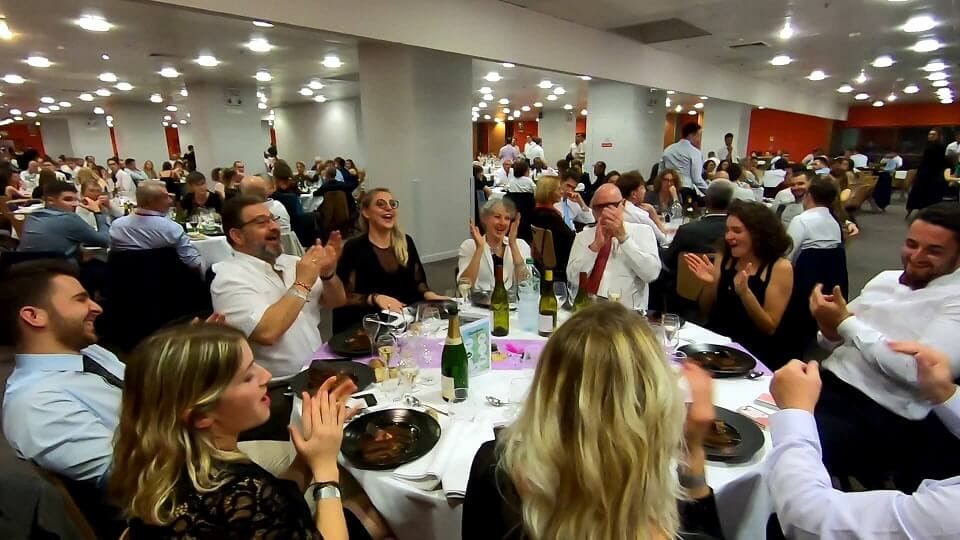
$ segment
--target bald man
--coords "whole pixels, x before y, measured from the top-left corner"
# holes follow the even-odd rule
[[[242,195],[253,196],[261,198],[265,200],[267,206],[278,223],[282,234],[291,232],[291,219],[289,214],[283,204],[271,198],[276,189],[273,178],[266,178],[262,176],[246,176],[240,183],[240,190]]]
[[[201,270],[201,258],[197,249],[191,244],[182,226],[167,218],[167,213],[171,205],[171,197],[167,191],[165,183],[158,180],[148,180],[140,183],[136,190],[138,207],[132,214],[116,219],[110,227],[110,248],[117,251],[158,249],[170,247],[175,247],[180,258],[186,265]]]

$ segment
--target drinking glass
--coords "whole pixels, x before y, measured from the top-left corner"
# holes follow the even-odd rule
[[[384,333],[376,338],[374,342],[379,358],[384,365],[386,375],[382,383],[382,387],[385,393],[395,401],[399,401],[399,366],[396,358],[397,348],[396,338],[389,333]]]
[[[442,327],[442,322],[439,310],[437,307],[427,304],[421,304],[418,309],[418,320],[421,324],[422,330],[425,335],[430,335],[438,331]]]
[[[457,282],[457,289],[459,294],[459,298],[461,306],[464,307],[468,305],[470,301],[470,295],[472,287],[471,281],[466,278],[459,278]]]
[[[415,388],[420,368],[415,358],[404,350],[402,350],[400,355],[399,370],[399,393],[402,395],[412,393]]]
[[[662,324],[658,323],[648,323],[652,331],[653,332],[662,348],[666,350],[665,341],[665,337],[664,330]]]
[[[473,397],[468,388],[455,388],[453,392],[453,399],[448,402],[448,413],[451,419],[456,420],[461,420],[471,422],[475,419],[476,414],[476,410],[473,403]]]
[[[378,314],[371,314],[363,317],[362,325],[365,333],[369,338],[371,345],[371,355],[377,355],[376,340],[380,332],[381,322]]]
[[[669,313],[664,313],[661,319],[661,323],[664,334],[664,345],[667,350],[672,351],[676,349],[679,344],[680,318],[678,315]]]
[[[532,381],[532,376],[522,376],[510,380],[507,398],[509,403],[507,413],[511,420],[516,419],[519,415],[521,408],[527,397]]]
[[[568,295],[567,283],[562,281],[558,281],[554,283],[554,292],[557,299],[558,309],[566,307],[566,302]]]

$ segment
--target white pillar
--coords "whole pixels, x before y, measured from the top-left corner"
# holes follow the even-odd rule
[[[704,158],[711,151],[718,152],[724,145],[724,135],[731,132],[734,136],[734,148],[738,156],[742,157],[746,155],[749,135],[750,118],[752,106],[741,103],[715,99],[711,99],[704,102],[702,147]]]
[[[75,157],[83,157],[90,155],[94,157],[97,163],[105,166],[108,158],[113,156],[113,151],[109,133],[104,115],[89,114],[71,114],[65,115]]]
[[[165,113],[154,104],[146,103],[117,103],[109,107],[108,113],[112,115],[120,161],[130,158],[134,159],[141,168],[144,161],[151,160],[155,165],[163,162],[168,156],[165,133],[162,124],[162,117]]]
[[[258,174],[265,170],[263,155],[270,141],[264,141],[261,126],[261,114],[257,106],[256,85],[229,88],[208,83],[194,83],[188,85],[189,94],[190,128],[191,142],[195,147],[198,171],[208,171],[216,167],[230,166],[236,159],[244,162],[247,174]],[[186,144],[181,140],[182,151],[186,152]]]
[[[82,157],[75,154],[69,130],[68,122],[66,118],[46,118],[42,120],[40,128],[46,153],[52,156],[64,155],[67,157]]]
[[[569,151],[569,147],[574,141],[576,126],[574,115],[567,111],[550,109],[541,111],[543,116],[539,122],[538,135],[543,140],[544,158],[549,167],[555,167],[557,161],[564,158]],[[588,123],[588,135],[591,127]],[[490,149],[494,153],[499,149]]]
[[[392,44],[370,42],[359,45],[362,132],[366,151],[366,188],[389,187],[400,202],[400,223],[415,240],[422,260],[428,262],[456,256],[458,245],[468,236],[467,223],[471,216],[470,203],[473,192],[471,177],[472,150],[471,135],[472,65],[469,57]]]
[[[275,107],[275,127],[279,156],[289,161],[292,167],[295,161],[303,161],[311,167],[315,158],[332,159],[337,156],[352,159],[360,168],[367,167],[366,154],[362,144],[360,102],[359,97],[328,101],[324,103],[307,103],[288,106]]]
[[[616,170],[622,173],[631,170],[638,170],[646,177],[652,166],[661,157],[665,114],[665,109],[663,92],[657,91],[652,92],[647,88],[612,81],[594,80],[589,85],[588,127],[585,148],[586,159],[585,168],[591,168],[596,161],[605,161],[608,171]]]

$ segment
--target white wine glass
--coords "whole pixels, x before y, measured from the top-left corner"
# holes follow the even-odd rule
[[[465,307],[469,305],[470,299],[470,295],[472,288],[472,284],[470,279],[460,277],[457,282],[457,290],[459,294],[459,298],[461,307]]]
[[[661,324],[664,334],[664,342],[665,348],[669,351],[676,350],[679,344],[680,318],[678,315],[669,313],[664,313],[661,318]]]
[[[564,308],[568,297],[568,292],[567,283],[563,281],[556,281],[554,284],[554,293],[557,299],[557,305],[558,309]]]

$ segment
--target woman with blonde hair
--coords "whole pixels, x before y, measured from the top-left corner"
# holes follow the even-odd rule
[[[347,292],[347,302],[345,306],[334,310],[333,327],[335,332],[344,330],[361,321],[364,315],[384,310],[401,311],[403,307],[421,301],[444,300],[448,298],[431,291],[413,239],[400,228],[398,221],[399,202],[387,188],[379,187],[366,193],[360,203],[360,223],[363,233],[349,240],[344,244],[342,254],[338,263],[337,272]]]
[[[158,173],[155,169],[154,163],[150,159],[143,162],[143,167],[142,172],[146,175],[147,179],[159,179]]]
[[[303,392],[303,425],[289,428],[299,457],[280,479],[250,461],[238,447],[238,434],[267,422],[271,413],[267,386],[272,374],[254,362],[251,350],[242,332],[219,324],[198,324],[172,328],[151,336],[136,349],[126,367],[119,426],[116,435],[110,489],[129,520],[129,538],[257,538],[348,539],[347,521],[356,521],[351,514],[346,520],[339,496],[337,460],[344,422],[350,413],[343,403],[354,387],[351,383],[332,392],[336,377],[323,382],[315,397]],[[304,481],[312,479],[306,495],[293,479]],[[312,518],[307,500],[316,503],[316,519]]]
[[[562,200],[563,194],[560,177],[549,175],[544,175],[539,178],[534,192],[535,206],[530,219],[531,226],[551,231],[553,238],[553,244],[556,261],[554,280],[558,282],[565,282],[567,278],[566,273],[567,264],[576,234],[564,221],[559,204]],[[542,272],[544,268],[538,268]]]
[[[87,167],[83,167],[78,170],[76,180],[79,186],[89,182],[95,182],[99,184],[104,193],[112,193],[112,186],[108,186],[108,182],[99,176],[93,169]]]
[[[474,460],[464,502],[462,532],[464,540],[528,539],[533,540],[573,539],[592,540],[635,539],[670,539],[689,533],[722,537],[713,495],[704,478],[705,456],[702,444],[714,417],[710,376],[691,363],[681,368],[689,386],[692,403],[686,413],[677,374],[667,361],[658,339],[643,318],[616,302],[595,304],[573,316],[555,332],[540,355],[531,387],[517,420],[501,432],[497,439],[482,446]]]

